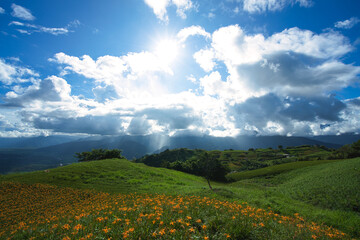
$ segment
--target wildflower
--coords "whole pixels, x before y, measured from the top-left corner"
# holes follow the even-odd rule
[[[83,228],[84,227],[80,224],[79,224],[77,225],[76,225],[73,229],[77,231]]]
[[[161,235],[164,235],[165,233],[165,229],[163,229],[159,231],[160,236]]]
[[[204,230],[208,227],[205,225],[206,224],[202,225],[202,229],[204,229]]]
[[[203,221],[201,219],[197,219],[196,222],[197,223],[201,223]]]
[[[62,228],[68,230],[70,229],[70,225],[69,224],[65,224],[65,226],[64,224]]]
[[[111,229],[111,228],[104,227],[106,228],[102,229],[102,230],[104,233],[108,233]]]

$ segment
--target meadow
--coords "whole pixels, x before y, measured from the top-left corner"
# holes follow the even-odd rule
[[[359,197],[360,181],[359,176],[360,158],[346,160],[332,161],[316,165],[303,166],[296,168],[285,167],[287,171],[269,173],[265,175],[257,175],[248,171],[251,177],[231,183],[212,183],[215,191],[210,191],[204,178],[169,169],[150,167],[140,163],[134,163],[124,159],[116,159],[77,163],[47,171],[0,175],[1,198],[0,203],[1,239],[27,239],[33,237],[37,239],[105,239],[117,239],[146,239],[150,237],[157,239],[228,239],[262,239],[348,239],[360,237]]]
[[[351,239],[348,235],[338,230],[311,222],[307,222],[297,213],[292,216],[282,216],[268,209],[253,208],[246,203],[229,202],[206,197],[156,194],[113,194],[63,188],[40,184],[31,185],[15,183],[2,183],[0,187],[0,201],[2,210],[0,214],[0,237],[6,239],[158,239]]]

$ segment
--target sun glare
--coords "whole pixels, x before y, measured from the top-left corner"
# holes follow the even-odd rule
[[[156,44],[155,53],[159,58],[160,60],[169,64],[175,60],[178,54],[179,49],[177,40],[171,39],[165,39],[160,41]]]

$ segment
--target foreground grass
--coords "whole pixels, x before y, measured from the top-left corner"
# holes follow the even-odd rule
[[[360,203],[358,192],[360,181],[357,172],[360,167],[360,158],[322,164],[317,166],[310,166],[270,176],[265,176],[242,180],[231,184],[212,183],[215,191],[210,191],[205,180],[199,177],[167,169],[149,167],[145,165],[117,159],[79,163],[51,170],[47,172],[42,171],[30,173],[4,175],[0,175],[0,181],[14,181],[28,184],[43,183],[64,187],[70,187],[80,189],[91,189],[97,191],[126,194],[133,193],[154,193],[170,195],[188,195],[214,198],[224,201],[248,202],[249,205],[265,209],[271,208],[273,212],[287,216],[292,216],[297,212],[308,222],[315,222],[319,224],[325,224],[341,230],[354,237],[360,237],[360,213],[354,209],[343,207],[343,201],[332,201],[332,199],[350,199],[354,202]],[[322,195],[317,193],[316,185],[328,191],[322,191]],[[319,203],[322,202],[336,202],[331,206]],[[304,183],[309,177],[310,181]],[[324,173],[321,169],[327,169]],[[336,192],[330,189],[337,189]]]
[[[360,157],[355,159],[341,160],[319,165],[306,167],[272,176],[265,176],[243,180],[230,184],[234,188],[238,198],[247,200],[250,204],[262,207],[270,206],[275,211],[287,214],[298,212],[303,216],[312,221],[321,222],[334,227],[339,228],[355,237],[360,237]]]
[[[112,194],[71,189],[39,184],[30,185],[15,183],[1,183],[0,188],[0,201],[2,210],[0,214],[0,237],[8,239],[137,239],[351,239],[347,235],[338,230],[306,221],[297,214],[291,217],[279,215],[269,210],[250,207],[245,203],[240,204],[235,202],[223,201],[205,197],[155,194]]]

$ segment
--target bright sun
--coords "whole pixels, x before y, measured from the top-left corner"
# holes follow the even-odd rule
[[[176,58],[178,54],[179,46],[178,48],[178,43],[176,40],[172,39],[163,39],[157,43],[155,50],[155,54],[159,57],[160,60],[164,62],[169,63],[173,62]]]

